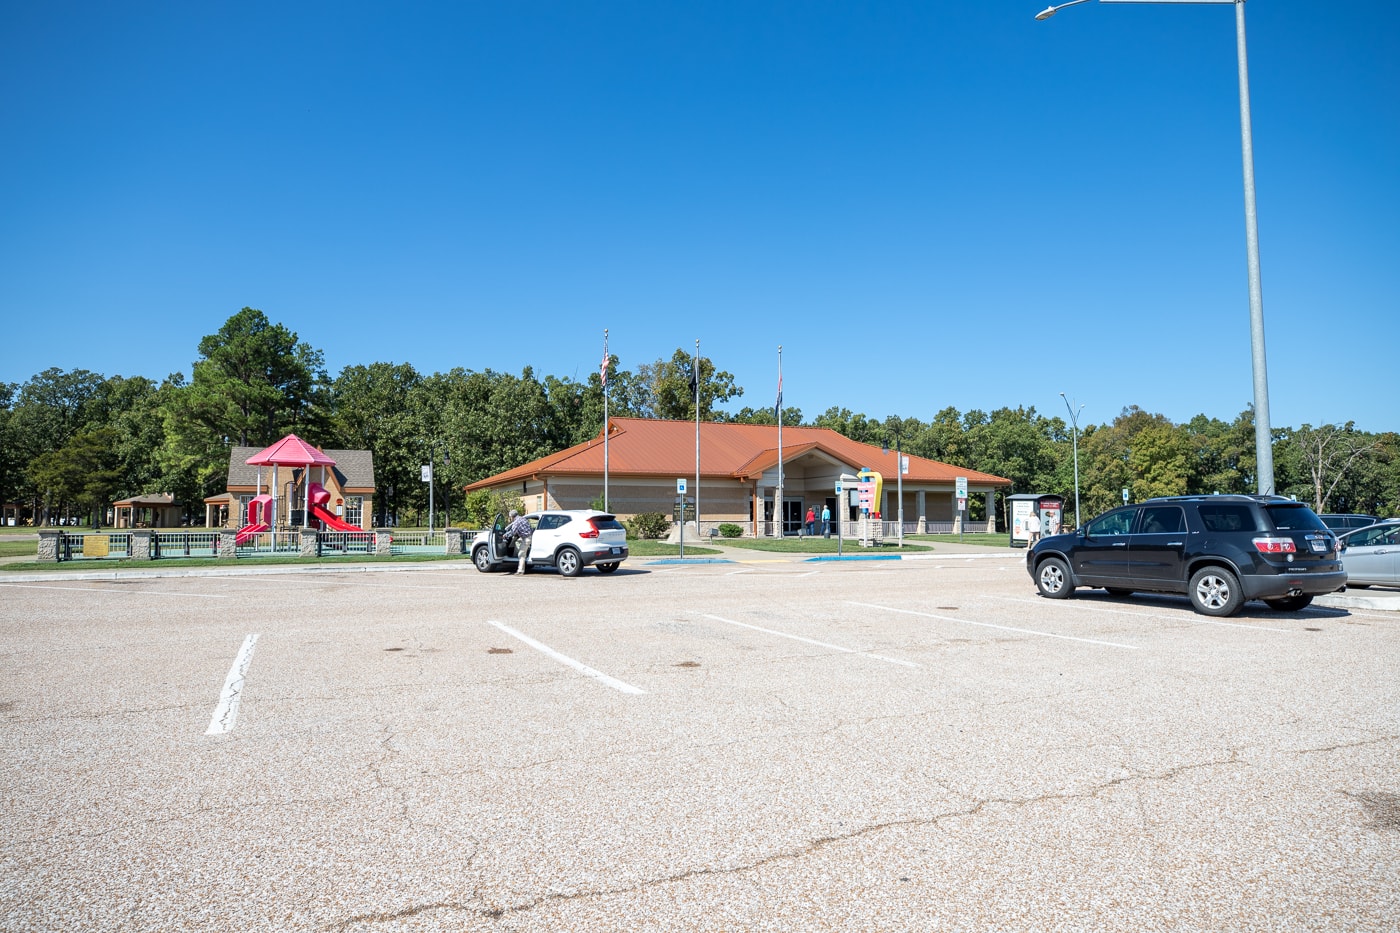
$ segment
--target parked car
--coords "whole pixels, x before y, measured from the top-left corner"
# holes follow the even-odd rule
[[[1340,534],[1349,530],[1365,527],[1381,521],[1378,517],[1364,514],[1342,513],[1325,513],[1319,515],[1325,525]]]
[[[553,566],[564,576],[577,576],[586,566],[593,565],[602,573],[612,573],[628,556],[626,530],[614,515],[594,510],[544,510],[523,516],[535,528],[525,569]],[[512,546],[505,542],[506,517],[497,513],[492,528],[477,534],[472,541],[471,552],[473,562],[479,571],[486,572],[515,567],[519,562]]]
[[[1400,586],[1400,523],[1393,519],[1364,528],[1354,530],[1341,535],[1342,561],[1348,577],[1347,587],[1365,588],[1373,585]]]
[[[1303,503],[1277,496],[1212,495],[1156,498],[1114,509],[1089,521],[1076,532],[1043,538],[1028,551],[1027,567],[1041,595],[1051,598],[1069,598],[1077,587],[1102,587],[1115,596],[1139,591],[1188,594],[1196,611],[1211,616],[1231,616],[1248,600],[1259,599],[1278,611],[1298,611],[1309,605],[1315,596],[1333,592],[1347,584],[1335,534]]]

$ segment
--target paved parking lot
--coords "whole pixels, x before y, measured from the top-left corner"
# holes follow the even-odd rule
[[[0,930],[102,930],[1376,930],[1400,928],[1400,619],[1389,613],[1319,608],[1288,616],[1255,608],[1227,621],[1194,615],[1183,598],[1040,600],[1018,559],[950,559],[895,562],[629,564],[613,576],[481,575],[464,566],[367,573],[0,583],[0,716],[5,748],[0,843]]]

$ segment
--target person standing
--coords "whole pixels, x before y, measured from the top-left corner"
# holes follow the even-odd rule
[[[830,539],[830,525],[831,513],[828,505],[824,505],[821,516],[824,537]]]
[[[1041,533],[1041,522],[1039,516],[1036,511],[1032,510],[1027,517],[1025,526],[1029,536],[1029,543],[1031,547],[1040,539]]]
[[[814,508],[809,506],[805,516],[806,535],[810,536],[814,536],[815,530],[816,517]]]
[[[511,520],[505,531],[504,538],[507,545],[514,542],[518,559],[518,565],[514,575],[524,575],[532,540],[533,528],[525,517],[519,515],[517,510],[511,509],[509,515]]]

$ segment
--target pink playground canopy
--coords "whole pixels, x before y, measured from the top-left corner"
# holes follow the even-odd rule
[[[333,466],[336,462],[314,447],[303,441],[294,434],[290,434],[245,461],[248,465]]]

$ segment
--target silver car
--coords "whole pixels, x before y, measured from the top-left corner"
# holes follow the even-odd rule
[[[593,565],[602,573],[612,573],[628,556],[626,530],[613,514],[593,510],[544,510],[523,516],[534,528],[526,568],[553,566],[562,576],[575,577],[587,566]],[[505,533],[508,522],[505,516],[497,513],[492,528],[475,535],[471,547],[472,560],[479,571],[488,572],[515,567],[519,563],[514,543],[506,544]]]
[[[1338,538],[1343,549],[1342,562],[1347,574],[1347,586],[1361,588],[1373,585],[1400,586],[1400,523],[1392,520],[1347,532]]]

